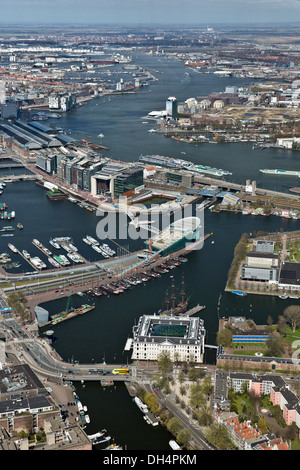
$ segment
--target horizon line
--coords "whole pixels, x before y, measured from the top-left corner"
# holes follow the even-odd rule
[[[185,26],[194,27],[214,25],[225,25],[239,25],[239,27],[247,26],[264,25],[276,25],[280,24],[285,25],[295,24],[300,24],[300,20],[296,20],[284,21],[280,20],[266,21],[251,21],[243,23],[237,20],[237,21],[226,22],[222,21],[218,22],[212,22],[206,21],[199,23],[180,23],[174,22],[170,23],[158,22],[123,22],[102,22],[104,23],[96,22],[62,22],[58,21],[54,22],[40,21],[27,21],[19,22],[11,21],[7,20],[3,21],[0,18],[0,26],[23,26],[34,25],[34,26],[47,24],[55,26],[60,25],[72,25],[76,26],[80,25],[87,26],[130,26],[134,25],[139,26],[178,26]]]

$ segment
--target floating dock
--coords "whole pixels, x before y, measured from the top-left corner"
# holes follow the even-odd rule
[[[76,316],[84,314],[94,309],[95,309],[95,305],[91,305],[85,304],[80,307],[69,312],[62,312],[56,315],[52,316],[51,320],[46,325],[42,325],[45,326],[50,324],[55,325],[63,321],[76,317]]]

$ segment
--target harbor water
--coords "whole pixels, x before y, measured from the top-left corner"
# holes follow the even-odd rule
[[[124,161],[137,161],[140,154],[158,154],[177,158],[181,158],[231,171],[230,181],[244,184],[246,179],[256,180],[258,186],[283,191],[298,184],[298,178],[261,174],[259,168],[284,168],[293,170],[299,168],[300,153],[275,149],[253,150],[250,143],[228,144],[207,144],[191,145],[164,138],[161,134],[146,132],[155,125],[150,121],[146,125],[143,118],[149,111],[164,109],[166,99],[171,95],[182,101],[190,97],[203,96],[213,91],[224,91],[225,86],[235,84],[242,86],[250,83],[242,79],[222,78],[189,70],[187,76],[184,64],[165,58],[146,55],[135,55],[134,60],[152,72],[159,80],[150,84],[149,90],[141,89],[137,93],[96,99],[62,116],[58,124],[74,137],[102,143],[110,149],[102,154]],[[184,273],[185,292],[190,301],[190,306],[205,305],[205,309],[198,314],[204,321],[207,332],[206,344],[215,344],[218,325],[218,301],[220,297],[220,316],[236,315],[251,318],[258,323],[265,323],[269,315],[276,320],[286,306],[292,303],[291,299],[283,300],[273,296],[251,295],[240,297],[224,292],[229,268],[232,260],[234,247],[244,232],[299,230],[299,221],[291,219],[283,219],[274,216],[258,217],[224,212],[216,214],[206,210],[204,220],[205,233],[212,233],[201,250],[193,252],[188,257],[189,261],[172,271],[176,287],[180,290],[182,277]],[[94,298],[97,307],[88,313],[53,327],[55,339],[54,347],[65,361],[120,363],[130,362],[130,353],[123,351],[127,338],[131,336],[133,327],[141,315],[156,312],[163,307],[166,291],[171,286],[170,272],[117,296]],[[7,243],[11,242],[21,250],[44,257],[32,244],[33,238],[37,238],[47,247],[50,239],[57,236],[71,236],[80,253],[89,261],[97,259],[96,253],[81,241],[87,233],[95,238],[98,219],[95,212],[90,212],[67,200],[52,202],[47,198],[45,190],[33,182],[15,182],[7,185],[1,197],[16,214],[16,218],[12,225],[21,222],[24,226],[23,230],[16,229],[12,238],[0,237],[1,252],[7,251]],[[154,428],[145,422],[140,411],[133,402],[123,383],[104,390],[98,383],[75,384],[80,399],[88,408],[91,422],[87,427],[87,433],[91,434],[105,427],[118,444],[126,446],[128,450],[153,450],[168,449],[169,433],[160,426]],[[42,304],[53,314],[66,308],[67,298],[59,298],[54,302]],[[75,307],[90,299],[76,295],[71,298],[71,305]],[[215,360],[215,351],[207,350],[205,361],[212,364]],[[30,271],[24,260],[20,260],[21,266],[16,272]],[[136,249],[141,240],[134,243],[127,241],[131,249]],[[2,169],[0,174],[7,174],[8,170]],[[101,132],[105,138],[98,137]]]

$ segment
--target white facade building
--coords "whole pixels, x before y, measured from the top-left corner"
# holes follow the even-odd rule
[[[60,109],[60,97],[57,95],[50,95],[49,98],[49,102],[48,102],[50,110],[51,109]]]
[[[132,359],[139,360],[157,360],[163,352],[169,353],[170,361],[190,362],[203,363],[205,332],[203,320],[197,317],[177,316],[168,315],[164,316],[154,315],[145,315],[139,318],[138,325],[133,328],[133,337],[132,346],[133,348]]]
[[[6,84],[4,80],[1,80],[0,83],[0,104],[5,104],[6,100]]]
[[[63,111],[68,111],[74,107],[76,103],[76,95],[72,93],[67,93],[69,94],[59,95],[61,94],[55,95],[50,95],[48,101],[49,109],[55,109]]]

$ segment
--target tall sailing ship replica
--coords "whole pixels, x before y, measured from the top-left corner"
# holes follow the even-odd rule
[[[189,299],[186,298],[185,293],[184,275],[182,274],[181,288],[179,294],[179,299],[176,294],[176,290],[175,283],[173,276],[172,277],[171,288],[167,290],[164,302],[164,306],[165,310],[160,310],[159,313],[161,315],[179,315],[184,314],[187,310]]]

